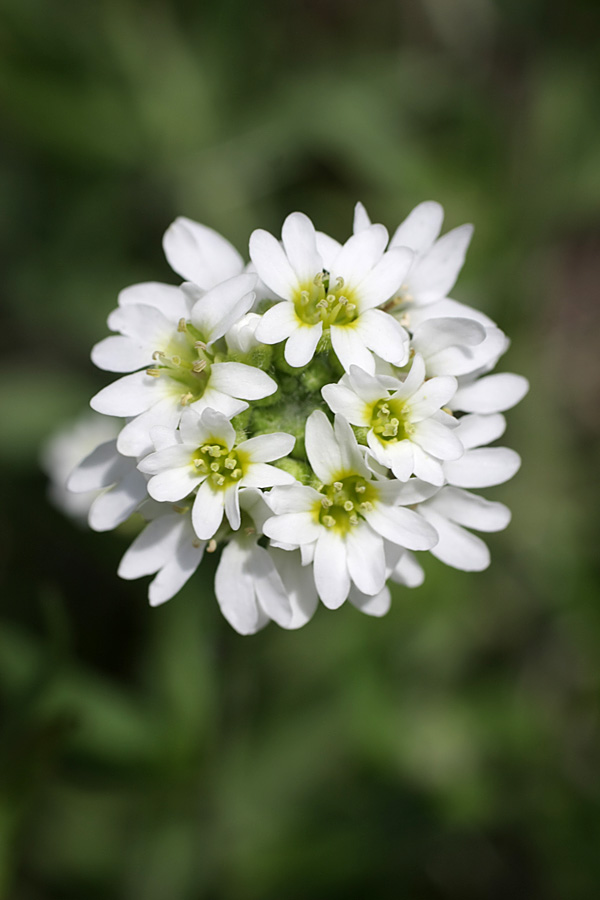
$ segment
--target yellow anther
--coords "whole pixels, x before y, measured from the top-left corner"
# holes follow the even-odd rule
[[[300,303],[304,306],[308,304],[310,300],[310,297],[308,291],[304,290],[302,290],[300,296]]]
[[[194,466],[198,469],[202,470],[203,471],[207,471],[207,467],[205,461],[202,459],[195,459],[194,462]]]
[[[351,512],[354,508],[354,505],[352,501],[348,500],[344,502],[343,507],[347,512]]]
[[[206,444],[201,446],[201,452],[205,454],[208,453],[211,448],[211,445]]]
[[[206,552],[209,553],[214,553],[217,548],[217,543],[216,541],[213,537],[209,542],[206,548]]]
[[[172,364],[178,367],[181,365],[181,358],[177,355],[171,356],[171,360]]]
[[[219,486],[222,486],[225,482],[225,478],[222,474],[214,473],[211,477],[214,482]]]
[[[334,482],[333,487],[336,492],[339,492],[343,490],[343,483],[339,481],[335,481],[337,482]]]
[[[355,311],[356,309],[356,304],[352,303],[348,303],[346,307],[347,312],[350,313]]]
[[[346,306],[348,303],[348,299],[344,296],[343,295],[339,297],[339,304],[342,306]]]
[[[233,470],[231,474],[231,478],[235,480],[239,480],[242,476],[242,470],[241,468],[237,468]]]
[[[360,510],[364,512],[369,512],[373,510],[373,504],[369,501],[363,501],[360,505]]]
[[[223,453],[223,449],[221,446],[214,444],[216,445],[209,446],[207,451],[210,456],[214,458],[219,458]]]
[[[328,306],[327,302],[325,299],[321,299],[315,306],[319,309],[327,310]]]
[[[356,493],[363,494],[366,490],[366,485],[362,484],[356,484],[355,489]]]
[[[179,319],[177,328],[178,332],[185,332],[187,327],[185,317],[184,319],[183,317]]]
[[[385,404],[380,407],[380,414],[385,417],[389,416],[390,414],[390,410],[387,404]]]
[[[176,513],[180,514],[184,514],[188,511],[190,507],[188,506],[184,506],[173,504],[172,508]]]
[[[339,290],[343,287],[345,282],[344,281],[343,277],[339,276],[336,279],[335,285],[338,290]]]
[[[323,282],[324,273],[322,271],[318,273],[317,274],[312,282],[319,287]]]
[[[206,348],[206,343],[200,340],[194,342],[194,346],[196,349],[205,350]]]
[[[163,351],[159,350],[155,350],[152,355],[152,359],[156,361],[164,357],[165,355]]]
[[[245,534],[249,536],[256,533],[256,529],[252,526],[248,526],[243,529]]]
[[[201,373],[206,367],[208,363],[204,360],[196,360],[192,365],[192,371],[196,373]]]
[[[186,406],[189,402],[193,401],[194,397],[194,396],[191,392],[187,392],[187,393],[182,394],[180,399],[180,403],[182,406]]]
[[[212,472],[219,472],[220,468],[220,464],[217,461],[210,463],[210,468]]]
[[[326,301],[328,305],[333,305],[336,301],[336,296],[332,294],[328,294],[326,298]]]
[[[321,499],[321,504],[325,510],[333,506],[333,501],[329,498],[325,496],[324,495]]]
[[[152,377],[159,377],[161,374],[161,370],[158,368],[154,368],[154,367],[146,370],[146,374]]]
[[[224,464],[225,468],[231,470],[235,469],[236,465],[236,461],[234,458],[228,457],[228,458],[224,460]]]
[[[359,518],[355,511],[349,516],[349,520],[350,524],[354,526],[359,524]]]
[[[330,528],[335,526],[336,522],[335,518],[329,515],[324,515],[322,518],[322,522],[326,527]]]

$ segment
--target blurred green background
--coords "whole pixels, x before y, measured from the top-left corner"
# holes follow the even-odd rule
[[[600,276],[599,22],[597,0],[552,4],[537,0],[352,0],[159,2],[3,0],[0,16],[0,238],[4,251],[0,403],[2,628],[0,634],[0,687],[3,705],[0,777],[0,896],[12,900],[285,900],[375,897],[414,900],[586,900],[597,897],[600,880],[600,616],[597,553],[600,310],[594,295]],[[453,296],[490,313],[514,341],[499,369],[527,374],[532,392],[509,416],[507,443],[523,454],[523,468],[512,483],[485,493],[512,506],[515,519],[506,533],[490,536],[493,563],[486,573],[467,576],[429,558],[424,588],[397,591],[388,617],[374,621],[347,606],[332,614],[322,607],[308,627],[291,634],[272,625],[254,638],[239,638],[220,617],[211,589],[211,563],[165,608],[148,609],[145,583],[122,583],[114,573],[131,534],[90,534],[49,506],[38,451],[47,434],[77,414],[110,377],[93,369],[88,357],[122,286],[142,280],[176,281],[161,254],[161,235],[178,213],[218,228],[243,250],[254,226],[277,231],[289,210],[302,209],[323,229],[345,240],[357,198],[391,229],[424,198],[444,203],[447,228],[474,221],[476,238]]]

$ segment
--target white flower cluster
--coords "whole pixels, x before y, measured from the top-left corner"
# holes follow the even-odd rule
[[[92,359],[101,369],[124,374],[91,399],[94,411],[127,420],[115,440],[101,444],[75,468],[68,483],[71,491],[99,491],[90,525],[97,530],[113,529],[137,509],[148,522],[123,557],[118,572],[126,580],[154,574],[149,590],[151,605],[169,600],[193,574],[205,554],[223,545],[214,585],[223,615],[240,634],[254,633],[272,619],[284,628],[297,628],[311,619],[320,598],[328,608],[337,608],[347,599],[368,615],[383,615],[390,606],[388,579],[414,588],[425,578],[413,552],[426,550],[450,566],[473,572],[489,564],[488,546],[468,529],[495,532],[509,524],[509,509],[468,490],[500,484],[515,474],[521,461],[512,449],[488,446],[505,431],[504,411],[518,402],[528,390],[525,379],[515,374],[489,374],[509,344],[503,332],[485,315],[449,298],[473,231],[467,224],[439,237],[444,210],[434,201],[418,205],[390,237],[384,225],[371,223],[362,204],[356,206],[353,235],[343,244],[316,230],[307,215],[293,212],[284,222],[281,241],[262,229],[251,234],[249,266],[227,240],[211,229],[181,217],[164,234],[165,256],[183,284],[143,283],[125,289],[107,323],[114,333],[93,347]]]

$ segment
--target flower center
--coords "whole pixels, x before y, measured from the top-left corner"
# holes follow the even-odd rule
[[[178,387],[183,386],[180,403],[184,406],[197,400],[203,395],[210,374],[210,363],[214,361],[212,355],[208,352],[199,332],[191,323],[182,318],[179,322],[177,329],[164,349],[157,349],[153,354],[156,365],[146,370],[147,374],[152,377],[166,376]]]
[[[376,489],[365,479],[358,475],[347,477],[335,482],[331,485],[323,486],[320,491],[322,495],[315,505],[315,516],[320,523],[326,527],[335,529],[339,534],[345,534],[353,527],[357,526],[364,517],[364,513],[373,508],[373,501],[377,495]]]
[[[247,461],[243,453],[235,450],[229,450],[221,442],[212,444],[205,444],[194,452],[192,459],[193,464],[200,474],[206,474],[213,489],[220,489],[224,490],[232,484],[240,481],[243,476],[247,466]]]
[[[324,269],[310,282],[306,282],[298,291],[294,299],[295,310],[299,319],[310,326],[322,322],[325,329],[333,325],[347,325],[354,321],[358,315],[357,303],[353,291],[345,286],[343,278],[338,277],[333,284],[328,272]]]
[[[379,440],[383,443],[393,443],[410,438],[414,430],[408,419],[407,412],[404,404],[401,400],[388,399],[379,401],[374,405],[371,420],[371,428]]]

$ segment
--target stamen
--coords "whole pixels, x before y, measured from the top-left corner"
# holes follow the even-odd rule
[[[207,364],[206,360],[196,360],[192,365],[192,371],[196,373],[200,373],[206,368]]]
[[[356,309],[356,304],[352,303],[348,303],[346,307],[347,312],[350,313],[354,312]]]
[[[216,458],[220,457],[223,453],[222,448],[216,444],[209,447],[207,452],[211,457]]]
[[[350,524],[354,526],[358,525],[359,523],[359,518],[355,511],[349,517]]]
[[[178,332],[185,332],[187,328],[186,320],[183,317],[179,319],[177,329]]]
[[[181,358],[177,355],[175,355],[171,357],[171,361],[175,366],[179,367],[181,364]]]
[[[329,498],[325,496],[321,498],[321,504],[325,510],[333,506],[333,501]]]
[[[205,461],[201,459],[194,459],[194,464],[196,468],[202,470],[200,471],[206,472],[207,470],[207,466]]]
[[[242,476],[242,469],[240,468],[235,468],[231,474],[231,478],[235,480],[239,480]]]
[[[336,296],[332,294],[328,294],[326,298],[326,301],[328,305],[333,305],[336,301]]]
[[[363,494],[366,490],[366,485],[364,484],[356,484],[355,489],[356,493]]]
[[[345,509],[347,512],[351,512],[354,508],[354,505],[352,501],[348,500],[343,504],[344,511]]]
[[[369,501],[363,501],[360,505],[360,510],[364,512],[369,512],[373,510],[373,504]]]
[[[323,282],[324,274],[321,270],[314,278],[313,283],[318,286],[321,286]]]
[[[337,482],[334,482],[333,487],[336,492],[339,492],[343,490],[343,483],[339,481],[335,481]]]
[[[216,541],[213,537],[209,542],[206,548],[206,552],[209,553],[214,553],[217,548],[217,543]]]
[[[322,522],[326,527],[330,528],[335,526],[336,525],[336,521],[334,517],[329,515],[324,515],[322,518]]]
[[[300,301],[301,305],[306,306],[310,301],[309,291],[303,290],[300,295]]]
[[[152,377],[159,377],[161,374],[161,369],[152,367],[146,370],[146,374]]]
[[[236,460],[233,458],[228,457],[230,458],[225,459],[224,464],[225,468],[232,470],[236,468]]]
[[[220,487],[225,483],[225,478],[222,474],[214,473],[211,477],[214,482]]]
[[[152,355],[152,359],[156,361],[157,360],[162,359],[165,355],[164,351],[159,350],[155,350]]]
[[[345,283],[343,277],[339,276],[337,276],[335,284],[337,289],[339,290],[343,288]]]
[[[210,468],[212,472],[219,472],[220,468],[220,464],[219,463],[215,461],[210,464]]]
[[[180,403],[182,406],[186,406],[189,402],[193,401],[194,397],[194,396],[191,392],[187,392],[187,393],[182,394],[180,399]]]
[[[206,345],[203,341],[199,340],[194,342],[194,347],[197,349],[204,350],[206,349]]]

